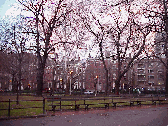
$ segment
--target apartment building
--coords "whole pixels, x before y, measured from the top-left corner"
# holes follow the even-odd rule
[[[47,60],[47,64],[45,69],[44,78],[44,88],[52,88],[54,90],[61,92],[66,90],[69,91],[70,84],[71,82],[71,86],[72,90],[85,89],[85,69],[86,65],[84,61],[80,60],[80,58],[74,60],[60,61],[54,62],[54,60],[53,59],[49,59]]]
[[[86,76],[85,74],[86,80],[85,80],[86,85],[85,85],[87,90],[96,90],[102,92],[104,92],[106,87],[106,80],[105,71],[103,63],[100,59],[96,57],[97,58],[88,58],[86,64],[87,62],[87,67],[85,71]],[[106,66],[108,70],[108,77],[109,87],[110,89],[108,90],[112,91],[112,90],[115,86],[115,81],[117,74],[117,63],[116,61],[112,61],[110,58],[106,58],[105,60]],[[124,79],[122,79],[122,84],[124,84]]]
[[[134,67],[133,67],[135,74],[134,72],[135,76],[135,87],[144,88],[148,89],[149,90],[163,90],[165,89],[164,85],[165,87],[165,72],[166,72],[163,65],[158,59],[152,58],[150,59],[144,59],[142,60],[138,63],[134,64]]]

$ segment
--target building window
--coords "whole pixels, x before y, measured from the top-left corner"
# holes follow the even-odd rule
[[[148,82],[149,85],[154,85],[154,82]]]
[[[141,63],[139,63],[138,66],[138,68],[143,68],[145,66]]]
[[[158,80],[164,80],[164,75],[161,73],[159,73],[158,76]]]
[[[148,79],[154,79],[154,75],[150,75],[149,74]]]
[[[154,73],[154,70],[149,69],[148,72],[149,73]]]
[[[138,70],[138,74],[144,74],[146,72],[144,70],[140,69]]]
[[[149,63],[149,67],[152,67],[154,64],[155,63]]]
[[[138,80],[145,80],[145,76],[142,75],[138,75]]]

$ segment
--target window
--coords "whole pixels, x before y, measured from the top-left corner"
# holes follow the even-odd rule
[[[140,69],[138,70],[138,74],[144,74],[145,73],[144,70]]]
[[[148,79],[154,79],[154,75],[150,75],[149,74]]]
[[[141,63],[139,63],[138,66],[139,68],[143,68],[145,66]]]
[[[158,80],[160,80],[164,81],[164,75],[161,73],[159,73],[158,76]]]
[[[164,72],[162,70],[158,70],[158,73],[162,74]]]
[[[149,69],[148,72],[149,73],[154,73],[154,70]]]
[[[138,80],[144,80],[145,78],[146,77],[142,75],[138,75]]]
[[[149,85],[154,85],[154,82],[148,82]]]
[[[153,63],[149,63],[149,67],[152,67],[154,64]]]

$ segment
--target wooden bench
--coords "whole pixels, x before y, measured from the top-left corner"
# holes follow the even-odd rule
[[[141,106],[142,102],[147,102],[143,100],[137,100],[139,99],[135,100],[130,100],[130,107],[134,105],[134,103],[137,103],[138,106]]]
[[[159,99],[155,100],[153,99],[151,100],[153,105],[156,105],[157,100],[159,103],[159,105],[161,105],[163,101],[167,101],[165,99],[163,100]]]
[[[97,104],[93,104],[89,103],[91,104],[78,104],[80,105],[84,105],[85,106],[85,110],[88,110],[90,105],[95,105]]]
[[[108,102],[104,103],[97,103],[100,104],[104,104],[105,105],[105,109],[108,108],[109,110],[109,105],[112,103],[106,103]]]
[[[120,103],[127,103],[129,102],[124,102],[120,101],[122,102],[112,102],[113,105],[116,109],[117,104]]]
[[[75,111],[78,110],[79,110],[79,105],[76,104],[76,101],[79,101],[79,99],[77,99],[69,98],[69,99],[61,97],[53,96],[49,96],[51,97],[47,97],[47,101],[50,102],[52,102],[52,104],[48,106],[52,106],[52,111],[55,112],[56,105],[57,106],[59,106],[60,107],[60,111],[61,110],[61,106],[75,106]],[[75,101],[75,103],[74,105],[62,105],[61,102],[63,101]],[[53,104],[54,101],[59,101],[59,103]]]
[[[158,96],[158,98],[156,97],[150,97],[145,101],[151,101],[152,103],[152,105],[156,105],[157,102],[159,102],[159,105],[162,104],[163,101],[166,101],[166,99],[161,98],[160,100]]]
[[[163,100],[156,100],[159,101],[159,105],[161,105],[163,101],[167,101],[165,99]]]
[[[90,105],[98,105],[96,104],[90,103],[86,103],[86,100],[100,100],[96,98],[97,99],[89,98],[85,98],[81,100],[84,100],[84,103],[79,105],[84,105],[85,106],[85,110],[88,110]]]
[[[51,96],[49,97],[47,97],[47,102],[51,102],[53,103],[47,106],[51,106],[52,107],[52,111],[55,112],[56,105],[57,106],[61,105],[59,104],[61,103],[57,103],[53,104],[54,101],[57,101],[61,99],[62,98]]]
[[[108,110],[111,103],[116,109],[117,104],[120,103],[129,103],[125,101],[115,102],[112,101],[115,99],[121,99],[119,100],[124,99],[126,98],[122,98],[120,97],[118,98],[104,98],[104,102],[105,103],[98,103],[100,104],[104,104],[105,105],[105,109],[108,108]],[[105,100],[108,100],[109,99],[113,100],[110,102],[105,102]],[[102,98],[102,100],[103,100],[103,99]]]
[[[77,104],[80,106],[84,105],[85,106],[85,110],[88,110],[90,105],[98,105],[99,103],[94,104],[92,103],[86,103],[87,100],[106,100],[103,98],[84,98],[79,100],[83,100],[85,102],[82,104]]]
[[[131,101],[126,101],[112,102],[112,103],[115,108],[117,107],[117,104],[121,104],[125,103],[129,104],[130,107],[134,105],[135,101],[136,102],[138,103],[136,104],[141,106],[141,102],[145,102],[141,100],[129,100]]]
[[[75,106],[75,111],[80,109],[78,108],[83,105],[85,106],[85,110],[88,110],[90,105],[96,105],[98,104],[87,103],[86,105],[85,101],[88,100],[106,100],[103,98],[99,99],[101,98],[81,98],[80,100],[84,100],[84,103],[82,104],[76,104],[76,101],[79,101],[79,98],[77,100],[76,96],[75,98],[71,97],[62,97],[55,96],[51,96],[47,97],[48,100],[46,101],[51,101],[52,103],[52,104],[48,106],[52,106],[52,111],[56,112],[55,111],[56,106],[60,106],[60,110],[61,110],[61,106],[71,106]],[[75,104],[73,105],[62,105],[61,102],[62,101],[75,101]],[[53,105],[53,101],[58,101],[61,103],[54,104]]]

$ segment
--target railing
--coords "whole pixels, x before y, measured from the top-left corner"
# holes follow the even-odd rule
[[[91,98],[82,97],[84,98],[80,97],[65,97],[49,96],[47,101],[49,101],[53,103],[49,105],[52,107],[52,111],[54,111],[55,113],[56,107],[56,106],[60,108],[59,110],[62,110],[62,107],[60,106],[73,106],[75,107],[74,110],[79,110],[80,105],[81,106],[85,106],[85,110],[88,110],[88,106],[96,106],[96,108],[100,108],[100,104],[104,105],[103,109],[104,108],[109,108],[109,106],[114,107],[116,108],[117,104],[120,104],[124,106],[129,106],[136,105],[133,103],[137,103],[137,105],[141,105],[141,102],[145,103],[142,105],[156,105],[156,102],[160,103],[158,104],[165,103],[165,100],[167,105],[167,100],[165,98],[153,97],[145,97],[133,98],[115,97],[89,97]],[[69,104],[63,105],[61,102],[65,101],[74,101],[71,105]],[[90,101],[92,102],[87,102],[86,104],[86,101]],[[55,104],[52,102],[56,102]],[[76,102],[80,101],[79,102],[79,103]]]
[[[15,108],[11,108],[11,102],[16,102],[18,101],[11,100],[13,101],[10,100],[10,99],[7,101],[0,101],[1,102],[8,102],[8,108],[4,109],[0,109],[0,111],[3,110],[7,110],[8,112],[8,117],[12,116],[11,115],[11,110],[18,109],[24,109],[37,108],[35,109],[40,108],[44,109],[43,110],[43,114],[45,114],[45,98],[42,99],[44,100],[20,100],[19,102],[28,102],[37,101],[42,102],[42,107],[23,107]]]
[[[0,101],[1,102],[7,102],[8,104],[8,108],[0,109],[0,111],[5,110],[9,111],[8,112],[7,114],[9,118],[11,115],[11,111],[15,109],[22,109],[37,108],[41,108],[43,110],[43,114],[45,114],[45,110],[46,106],[45,107],[46,100],[44,99],[48,99],[47,102],[54,102],[56,101],[61,103],[59,104],[54,105],[53,103],[50,105],[53,109],[54,112],[57,105],[60,109],[61,111],[61,106],[75,106],[75,110],[79,110],[79,107],[82,106],[84,106],[88,111],[88,106],[95,106],[100,107],[100,104],[104,105],[104,108],[109,108],[109,106],[114,107],[121,104],[122,105],[132,106],[132,102],[137,102],[138,105],[139,101],[141,106],[141,102],[147,102],[147,105],[155,104],[156,106],[156,102],[160,104],[161,102],[168,104],[167,100],[163,97],[148,97],[130,98],[128,96],[128,98],[112,96],[113,97],[80,97],[74,96],[76,97],[70,96],[51,96],[47,98],[43,98],[43,100],[22,100],[18,102],[32,102],[37,101],[42,102],[42,106],[40,107],[22,107],[16,108],[11,107],[11,102],[17,102],[9,99],[8,101]],[[62,101],[74,101],[74,104],[61,104]],[[80,103],[75,102],[77,101],[80,101]],[[164,102],[165,101],[167,102]],[[47,104],[48,106],[48,103]]]

